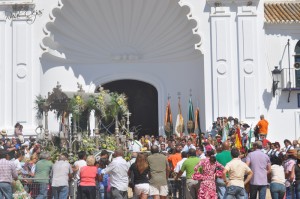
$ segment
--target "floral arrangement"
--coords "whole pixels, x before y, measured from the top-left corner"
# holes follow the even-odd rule
[[[113,118],[119,115],[120,114],[124,114],[128,111],[127,100],[126,96],[124,94],[112,93],[111,94],[111,99],[109,104],[108,105],[108,110],[110,117],[114,117]]]
[[[107,90],[101,89],[96,98],[96,107],[97,109],[100,113],[102,117],[107,118],[107,104],[108,104],[107,102],[109,98],[109,94]]]
[[[85,133],[82,138],[82,140],[79,144],[79,151],[85,151],[89,154],[93,154],[94,150],[96,149],[96,145],[95,140],[93,137],[88,137]]]
[[[116,140],[114,136],[110,136],[106,135],[107,136],[103,137],[104,138],[100,140],[101,144],[101,148],[103,149],[107,149],[113,151],[115,150],[117,145]]]
[[[119,107],[121,113],[123,114],[127,112],[128,112],[127,99],[125,95],[126,94],[122,94],[118,95],[118,96],[116,100]]]
[[[43,114],[44,112],[43,108],[44,104],[46,101],[46,99],[41,95],[37,95],[39,96],[36,96],[35,102],[34,100],[35,105],[34,109],[36,110],[36,119],[39,120],[43,118]]]
[[[83,99],[80,95],[74,95],[74,97],[70,99],[69,104],[69,109],[70,111],[77,120],[78,118],[85,109],[85,103]]]

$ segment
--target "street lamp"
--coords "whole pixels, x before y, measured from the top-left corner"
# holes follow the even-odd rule
[[[278,69],[278,66],[275,66],[274,70],[271,71],[272,73],[273,80],[272,85],[272,89],[273,97],[275,97],[275,93],[278,88],[278,83],[280,82],[281,78],[281,71],[283,70]]]

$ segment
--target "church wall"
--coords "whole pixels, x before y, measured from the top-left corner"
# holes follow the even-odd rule
[[[201,102],[203,92],[199,86],[203,84],[203,78],[199,75],[204,68],[198,67],[201,65],[201,58],[197,62],[185,63],[171,63],[149,64],[139,64],[135,63],[129,64],[109,64],[93,66],[86,66],[58,67],[47,70],[43,76],[42,86],[41,88],[43,96],[54,87],[58,81],[62,85],[62,89],[66,91],[77,90],[77,86],[76,81],[84,85],[84,89],[88,92],[93,92],[96,86],[116,80],[123,79],[136,79],[154,85],[158,91],[159,119],[159,127],[161,134],[163,130],[163,122],[167,98],[169,94],[171,98],[171,108],[173,113],[174,121],[178,111],[178,99],[177,93],[180,92],[182,112],[186,122],[187,115],[188,103],[190,93],[190,89],[192,89],[192,98],[195,109],[198,103],[200,109],[203,102]],[[55,120],[49,124],[55,131]],[[56,78],[53,79],[54,74]]]
[[[200,34],[201,42],[199,54],[199,59],[181,62],[143,63],[109,63],[96,65],[64,64],[50,68],[41,64],[41,55],[43,54],[42,43],[45,34],[49,34],[45,28],[46,23],[52,20],[49,16],[53,8],[58,4],[58,0],[45,1],[41,0],[35,0],[35,10],[42,10],[43,14],[37,17],[33,25],[21,20],[10,21],[5,19],[4,9],[12,9],[8,6],[0,7],[0,112],[0,127],[12,132],[14,123],[18,121],[24,121],[24,130],[31,135],[36,127],[34,106],[33,102],[37,94],[46,95],[59,81],[65,91],[77,90],[77,82],[83,84],[86,91],[92,92],[98,83],[102,84],[119,79],[116,71],[120,73],[119,77],[126,77],[134,79],[134,75],[139,75],[138,79],[155,85],[159,92],[159,125],[160,133],[163,133],[163,118],[168,95],[171,95],[171,106],[174,120],[177,113],[177,92],[181,92],[181,103],[184,117],[186,123],[188,101],[191,88],[194,107],[200,106],[202,130],[209,129],[216,117],[232,115],[254,126],[258,120],[260,114],[264,114],[266,118],[270,123],[270,140],[282,140],[286,138],[293,139],[299,137],[300,127],[300,116],[297,98],[297,91],[291,92],[290,102],[287,102],[289,92],[278,90],[274,99],[272,95],[272,71],[275,65],[287,66],[288,62],[285,46],[289,38],[291,43],[290,53],[291,61],[295,44],[300,38],[299,26],[291,24],[271,25],[264,23],[264,16],[263,1],[254,1],[254,5],[245,7],[245,0],[240,3],[224,0],[224,6],[214,8],[214,1],[183,0],[178,3],[188,6],[191,10],[191,17],[197,21],[197,27],[193,30]],[[54,115],[50,115],[50,129],[54,132],[58,129]]]
[[[259,56],[261,43],[259,41],[262,36],[261,25],[258,21],[263,21],[263,15],[261,11],[262,4],[255,0],[252,5],[247,6],[247,2],[243,1],[238,2],[228,1],[223,1],[216,6],[215,1],[208,0],[206,7],[210,17],[208,21],[210,28],[210,47],[211,54],[205,54],[204,57],[211,57],[212,93],[212,103],[213,121],[218,117],[224,117],[232,116],[246,122],[250,125],[255,125],[259,117],[258,81],[259,67],[261,61]]]
[[[200,109],[202,129],[206,129],[206,126],[210,125],[212,120],[206,120],[206,114],[211,112],[210,105],[206,105],[204,101],[208,101],[211,105],[211,89],[208,89],[210,85],[205,86],[204,79],[211,77],[211,72],[209,67],[205,68],[203,66],[203,56],[198,50],[199,60],[173,62],[159,63],[129,63],[125,62],[121,63],[101,64],[96,66],[89,64],[86,66],[73,64],[64,66],[60,66],[49,69],[49,67],[42,67],[43,73],[41,77],[41,92],[44,95],[54,87],[57,81],[62,85],[63,90],[76,90],[78,81],[83,84],[85,89],[92,92],[95,87],[95,83],[105,83],[108,81],[118,80],[118,76],[124,78],[128,77],[134,79],[131,74],[139,74],[134,77],[138,80],[144,80],[151,84],[154,82],[162,88],[157,88],[159,91],[159,129],[160,133],[163,133],[163,122],[168,95],[171,95],[171,103],[174,120],[175,120],[178,111],[177,98],[177,93],[181,92],[181,102],[183,114],[186,123],[189,94],[190,96],[190,88],[192,91],[192,98],[195,109],[198,105]],[[205,10],[205,2],[200,4],[195,1],[184,1],[183,4],[187,5],[191,8],[192,18],[198,20],[201,25],[198,24],[201,35],[208,36],[209,24],[207,23],[208,13],[201,14],[200,10]],[[49,125],[55,131],[56,127],[56,123],[54,119]],[[205,62],[209,63],[210,59],[206,58]],[[205,42],[205,46],[209,46],[209,42]],[[49,118],[54,118],[54,116],[49,116]],[[52,79],[54,75],[56,79]],[[206,73],[204,76],[204,69]],[[203,18],[204,15],[207,19]]]
[[[293,140],[294,139],[298,139],[300,135],[300,111],[299,111],[297,95],[300,91],[292,91],[289,98],[289,91],[284,91],[280,89],[277,90],[274,98],[267,92],[271,92],[272,78],[271,70],[272,71],[276,65],[281,69],[283,69],[282,74],[282,81],[278,83],[280,88],[288,88],[288,72],[287,68],[289,68],[288,45],[287,47],[288,38],[290,41],[290,59],[291,77],[291,81],[294,82],[294,72],[293,68],[294,62],[294,51],[296,43],[300,40],[300,30],[298,24],[267,24],[265,27],[265,70],[266,78],[262,82],[265,88],[263,95],[265,96],[261,107],[266,110],[270,123],[270,132],[271,130],[270,138],[272,138],[280,141],[286,138]]]
[[[40,93],[40,65],[39,56],[41,53],[40,43],[43,36],[43,28],[45,20],[49,18],[49,13],[53,5],[57,4],[57,0],[53,1],[43,1],[41,5],[39,1],[35,1],[35,6],[33,11],[38,10],[44,13],[40,16],[36,16],[34,23],[29,22],[27,16],[23,15],[17,18],[17,12],[13,10],[14,1],[0,5],[0,72],[0,91],[1,95],[0,104],[0,127],[7,130],[8,134],[12,134],[14,124],[19,121],[24,127],[24,134],[34,134],[34,130],[36,127],[34,105],[35,96]],[[23,8],[21,5],[17,9],[26,10],[29,8]],[[23,3],[27,1],[16,1],[16,3]]]

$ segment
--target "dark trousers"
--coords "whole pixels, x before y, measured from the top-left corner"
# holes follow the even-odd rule
[[[111,198],[114,199],[128,199],[128,195],[127,191],[121,191],[114,187],[111,187]]]
[[[176,180],[169,181],[170,183],[169,191],[173,192],[172,193],[172,197],[175,198],[183,199],[185,198],[186,182],[186,177],[181,177],[181,180],[179,181],[174,181]],[[177,198],[177,194],[178,192],[178,196]]]
[[[251,185],[250,183],[250,199],[256,199],[257,197],[257,193],[259,193],[259,199],[265,199],[266,197],[266,195],[267,185]]]
[[[78,192],[78,199],[95,199],[96,197],[96,186],[79,186],[78,189],[77,194]]]

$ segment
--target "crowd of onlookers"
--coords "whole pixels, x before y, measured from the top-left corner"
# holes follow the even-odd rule
[[[218,118],[211,131],[207,133],[184,135],[180,137],[172,136],[168,137],[148,135],[130,138],[126,145],[131,154],[131,158],[128,162],[124,158],[124,148],[118,148],[112,153],[103,148],[99,156],[95,157],[83,151],[78,152],[78,161],[73,163],[69,162],[67,153],[60,154],[55,162],[51,162],[50,155],[47,151],[42,151],[40,146],[32,136],[25,141],[22,137],[22,131],[20,125],[16,123],[15,137],[8,139],[5,132],[1,132],[0,158],[0,198],[12,198],[12,192],[21,191],[36,198],[48,198],[50,189],[52,198],[67,198],[71,194],[69,186],[71,179],[74,184],[77,198],[99,198],[104,199],[113,198],[127,198],[129,186],[133,191],[133,197],[144,199],[149,197],[165,199],[169,196],[173,198],[201,199],[218,198],[266,198],[266,192],[269,187],[272,198],[300,198],[300,159],[299,144],[297,140],[291,141],[286,139],[282,147],[279,142],[272,142],[267,139],[268,131],[268,123],[262,115],[256,126],[257,132],[250,136],[249,125],[240,122],[233,118]],[[33,183],[39,186],[32,187]],[[240,139],[240,145],[236,139]]]

